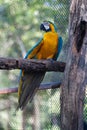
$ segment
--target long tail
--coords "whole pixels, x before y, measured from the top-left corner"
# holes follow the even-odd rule
[[[19,104],[17,108],[18,110],[20,108],[22,111],[28,102],[29,100],[30,102],[33,98],[40,85],[40,84],[44,77],[45,73],[46,72],[30,72],[28,73],[24,73],[24,77],[23,75],[21,79],[21,84],[20,89],[21,87],[21,92],[19,96]]]

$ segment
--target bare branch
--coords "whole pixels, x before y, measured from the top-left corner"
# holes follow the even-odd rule
[[[52,83],[42,83],[39,88],[39,90],[51,89],[60,88],[61,83],[59,82],[56,82]],[[14,93],[18,92],[18,87],[14,87],[12,88],[8,88],[0,89],[0,94],[7,94]]]
[[[67,65],[63,62],[54,61],[50,60],[42,60],[28,59],[24,59],[10,58],[2,58],[1,56],[0,61],[0,69],[4,69],[8,70],[15,69],[23,69],[27,71],[55,71],[64,72],[65,68],[65,65]]]

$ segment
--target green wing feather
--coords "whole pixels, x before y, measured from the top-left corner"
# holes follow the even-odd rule
[[[43,39],[42,37],[35,45],[34,47],[33,47],[29,50],[24,58],[24,59],[28,59],[27,58],[29,55],[29,53],[30,55],[32,51],[40,44]]]
[[[29,55],[29,53],[30,55],[32,51],[40,44],[43,39],[42,37],[35,45],[35,46],[32,47],[27,53],[24,58],[25,59],[27,59]],[[19,79],[19,81],[22,75],[22,70],[20,70],[20,74]]]

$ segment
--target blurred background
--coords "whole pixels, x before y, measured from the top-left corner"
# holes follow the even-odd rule
[[[60,55],[58,59],[59,60],[65,62],[66,62],[68,47],[69,47],[68,42],[68,23],[69,11],[70,1],[68,0],[15,0],[0,0],[0,57],[7,57],[20,58],[24,57],[27,51],[43,36],[43,32],[40,31],[39,27],[42,22],[42,21],[47,20],[54,22],[57,26],[59,35],[62,36],[63,40],[63,47]],[[16,106],[17,108],[18,97],[17,93],[13,94],[10,94],[0,95],[0,130],[60,130],[60,88],[53,90],[44,90],[38,91],[32,103],[29,103],[23,112],[18,110],[15,115]],[[17,87],[18,85],[19,76],[20,70],[12,70],[8,71],[4,70],[0,70],[0,89],[4,88],[13,87]],[[53,72],[48,72],[50,73],[46,73],[46,75],[43,81],[44,83],[53,82],[62,82],[63,77],[63,73]],[[87,90],[84,102],[84,119],[87,123]]]

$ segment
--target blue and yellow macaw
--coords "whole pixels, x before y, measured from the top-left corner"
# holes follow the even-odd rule
[[[57,60],[57,56],[58,57],[62,47],[62,38],[58,35],[56,27],[53,23],[48,21],[44,21],[40,26],[40,29],[44,31],[45,31],[43,38],[41,38],[35,46],[29,50],[25,57],[25,59],[39,59],[37,60],[44,59],[50,59]],[[24,108],[28,101],[30,101],[34,98],[33,97],[38,89],[40,85],[40,84],[44,77],[46,72],[25,72],[23,69],[21,72],[20,82],[19,84],[18,95],[19,97],[18,104],[19,102],[18,107],[19,108],[22,110]]]

